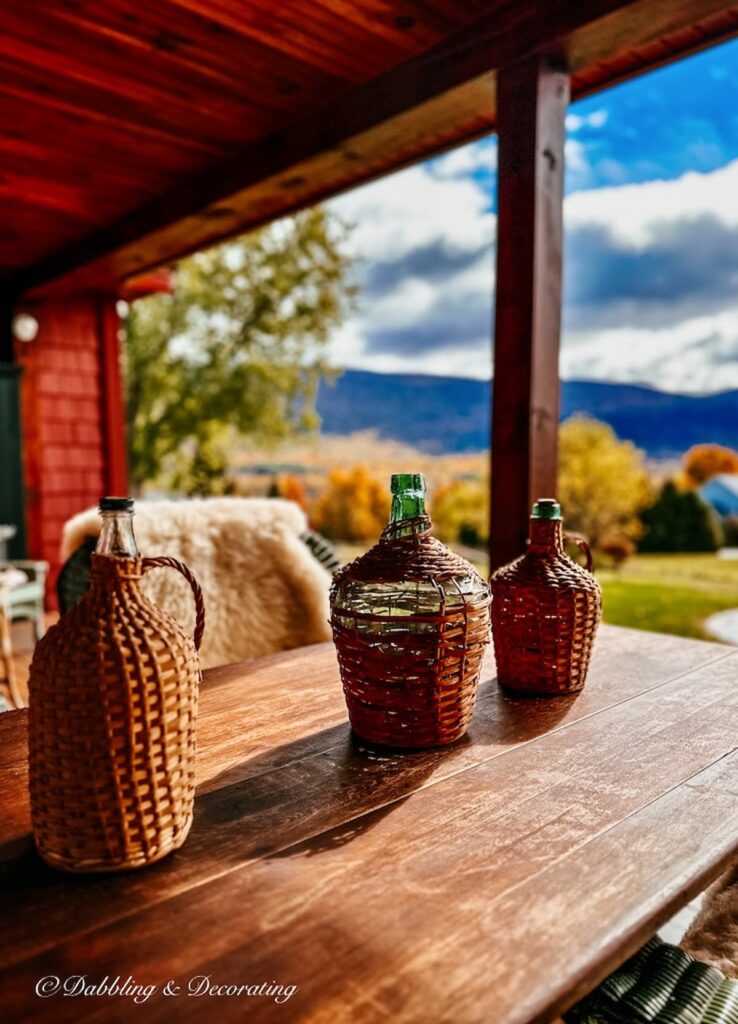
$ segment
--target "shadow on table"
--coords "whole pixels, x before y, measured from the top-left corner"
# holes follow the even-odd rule
[[[452,773],[471,743],[466,737],[449,747],[423,751],[398,751],[365,743],[344,724],[268,752],[263,758],[257,756],[209,781],[208,790],[198,801],[193,837],[202,833],[212,837],[214,829],[222,833],[224,844],[236,822],[241,841],[247,834],[254,843],[250,856],[286,856],[295,843],[301,843],[301,855],[312,855],[350,843],[428,782],[436,772],[441,778]],[[244,855],[241,842],[233,850],[238,859]],[[249,778],[243,778],[245,768]]]
[[[372,748],[354,739],[345,723],[250,758],[208,781],[208,790],[197,797],[193,827],[183,848],[145,870],[104,875],[69,875],[47,867],[35,851],[30,834],[18,834],[0,846],[0,903],[3,909],[3,927],[0,931],[0,968],[54,945],[73,934],[111,922],[208,881],[257,859],[297,854],[314,856],[354,841],[425,784],[436,770],[462,756],[469,743],[464,739],[450,748],[406,754]]]
[[[495,755],[495,749],[528,741],[554,728],[568,713],[576,696],[552,699],[499,697],[495,680],[489,680],[481,687],[476,714],[468,735],[449,747],[420,751],[397,751],[373,746],[352,735],[346,722],[251,756],[245,738],[243,760],[207,780],[198,790],[193,828],[183,849],[145,872],[165,874],[213,867],[282,853],[290,846],[310,839],[310,854],[347,844],[419,789]],[[67,877],[44,867],[32,848],[31,836],[26,834],[0,846],[0,894],[10,886],[53,886]],[[132,885],[113,875],[118,886]]]
[[[71,934],[117,920],[261,858],[316,857],[358,840],[418,791],[494,756],[511,744],[525,742],[555,727],[570,710],[574,697],[543,701],[499,698],[495,682],[489,679],[481,689],[477,713],[468,736],[448,747],[416,752],[401,752],[370,746],[352,736],[346,722],[251,756],[246,735],[242,760],[208,780],[198,793],[193,828],[183,848],[144,871],[106,875],[68,875],[46,867],[35,852],[20,804],[17,827],[4,830],[8,840],[0,846],[0,903],[3,909],[3,928],[0,932],[0,965],[58,943]]]
[[[582,692],[552,697],[536,696],[517,696],[508,691],[498,690],[499,699],[495,701],[494,723],[490,723],[494,737],[504,744],[509,745],[527,742],[551,731],[567,717]],[[473,736],[477,737],[476,730],[470,730]]]

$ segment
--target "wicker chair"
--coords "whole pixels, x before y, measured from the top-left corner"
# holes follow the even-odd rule
[[[9,694],[9,701],[4,695],[0,695],[0,712],[25,705],[23,695],[17,684],[15,676],[11,635],[11,626],[14,621],[29,620],[33,626],[35,643],[43,636],[45,631],[44,610],[45,579],[48,566],[46,562],[26,561],[0,562],[0,579],[14,578],[4,586],[0,583],[0,679]]]
[[[738,981],[727,978],[715,967],[695,960],[680,948],[666,943],[655,937],[619,969],[612,974],[592,993],[568,1012],[564,1018],[566,1024],[738,1024]]]
[[[26,582],[10,590],[9,601],[10,617],[12,621],[30,620],[33,626],[35,642],[45,634],[44,605],[46,577],[49,567],[48,562],[33,560],[14,560],[8,565],[23,572],[26,577]]]

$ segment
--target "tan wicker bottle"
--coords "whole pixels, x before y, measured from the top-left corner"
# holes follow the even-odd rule
[[[42,857],[52,866],[76,872],[97,872],[140,867],[158,860],[183,844],[191,825],[194,795],[195,727],[200,670],[197,652],[205,624],[200,588],[185,565],[171,558],[139,558],[131,529],[132,499],[102,499],[103,530],[93,559],[89,592],[38,643],[30,670],[29,693],[29,757],[32,821],[36,845]],[[195,597],[197,620],[194,643],[175,622],[144,596],[138,583],[146,572],[155,567],[175,568],[187,578]]]
[[[585,551],[587,562],[585,569],[565,554],[560,506],[552,499],[541,499],[534,505],[530,523],[529,547],[525,554],[496,572],[492,578],[492,622],[498,681],[501,686],[524,694],[541,695],[565,694],[581,689],[585,682],[593,642],[601,612],[601,590],[591,571],[591,555],[586,540],[575,536],[571,538]]]
[[[425,483],[419,474],[400,474],[392,477],[393,504],[391,521],[373,549],[335,573],[331,594],[331,622],[352,730],[361,738],[380,745],[418,748],[449,744],[464,734],[472,717],[484,648],[489,641],[489,588],[471,565],[428,534],[432,525],[424,507]]]

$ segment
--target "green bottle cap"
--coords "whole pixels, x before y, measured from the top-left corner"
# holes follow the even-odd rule
[[[531,517],[534,519],[540,519],[557,520],[562,519],[561,508],[558,502],[552,498],[541,498],[534,503],[532,510]]]
[[[412,473],[405,473],[401,474],[393,474],[391,477],[391,494],[398,494],[408,491],[422,492],[425,495],[426,487],[424,478],[422,474]]]

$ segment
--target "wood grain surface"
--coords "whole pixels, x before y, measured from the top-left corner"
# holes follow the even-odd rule
[[[25,711],[0,716],[0,1002],[4,1021],[156,1021],[185,1020],[474,1022],[496,1024],[552,1020],[628,955],[718,872],[738,847],[737,654],[730,648],[615,628],[601,629],[587,686],[579,696],[543,701],[512,700],[499,695],[490,659],[469,737],[447,750],[407,754],[365,748],[349,735],[333,649],[326,644],[207,672],[200,706],[197,819],[185,848],[149,870],[106,877],[67,877],[42,866],[31,846],[26,789]],[[203,974],[224,985],[275,981],[298,988],[286,1004],[263,997],[164,997],[159,990],[140,1006],[123,997],[39,998],[34,991],[39,978],[80,974],[92,981],[121,974],[157,986]]]

